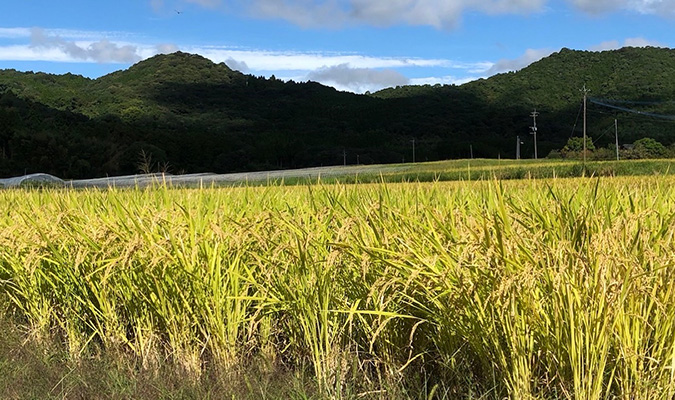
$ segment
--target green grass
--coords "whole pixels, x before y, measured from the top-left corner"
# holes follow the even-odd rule
[[[274,181],[278,184],[291,185],[325,183],[323,184],[338,183],[348,184],[355,183],[370,183],[389,182],[393,183],[410,182],[497,180],[540,179],[567,178],[598,176],[637,176],[670,175],[675,174],[675,159],[654,160],[588,161],[585,167],[582,161],[549,159],[535,160],[514,160],[475,159],[471,160],[455,160],[409,164],[365,165],[359,166],[337,167],[324,171],[321,175],[309,178],[293,176],[292,170],[289,177]],[[246,184],[269,183],[268,179],[260,182],[249,180]]]
[[[2,398],[85,397],[95,388],[105,397],[207,398],[225,393],[240,398],[420,399],[425,398],[468,399],[671,399],[675,394],[675,193],[671,175],[632,178],[560,179],[353,185],[280,186],[207,189],[81,190],[16,190],[0,192],[0,283],[6,335],[2,349]],[[44,390],[10,385],[36,377]]]

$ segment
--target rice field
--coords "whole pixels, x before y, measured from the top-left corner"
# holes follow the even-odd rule
[[[331,399],[673,399],[675,393],[675,177],[608,178],[352,185],[324,185],[174,189],[161,186],[143,189],[77,190],[0,190],[0,302],[5,320],[21,331],[26,343],[58,343],[73,366],[102,355],[134,360],[134,369],[153,371],[170,366],[199,383],[209,370],[227,379],[241,378],[241,371],[270,370],[303,381],[304,398]],[[252,388],[250,398],[273,398]]]

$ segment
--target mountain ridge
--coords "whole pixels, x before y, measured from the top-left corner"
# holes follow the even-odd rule
[[[246,75],[198,55],[180,52],[152,57],[123,70],[94,79],[68,74],[23,73],[11,70],[0,70],[0,149],[0,176],[26,172],[45,172],[68,178],[84,178],[137,172],[142,154],[151,156],[155,166],[169,168],[176,172],[227,172],[342,164],[346,153],[348,163],[388,163],[412,160],[411,140],[416,140],[417,161],[468,157],[470,147],[478,158],[514,157],[516,136],[529,137],[530,114],[535,107],[540,113],[539,155],[562,146],[571,135],[579,134],[572,126],[578,119],[582,85],[586,84],[594,97],[640,101],[667,101],[675,99],[675,50],[656,48],[626,48],[607,52],[589,52],[563,49],[516,72],[505,73],[461,85],[409,86],[387,89],[366,96],[343,92],[313,82],[299,83]],[[603,133],[616,116],[621,118],[625,143],[648,135],[668,145],[675,141],[673,125],[593,106],[588,129],[601,145],[611,138]],[[528,138],[522,153],[530,155],[533,146]],[[655,110],[675,114],[672,109]]]

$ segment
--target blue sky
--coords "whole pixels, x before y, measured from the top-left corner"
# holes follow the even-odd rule
[[[4,0],[0,6],[0,68],[61,73],[69,72],[95,78],[157,54],[179,50],[199,54],[246,73],[302,81],[313,80],[344,90],[359,92],[406,84],[457,84],[511,70],[517,70],[564,47],[583,50],[606,50],[629,46],[675,47],[675,0],[114,0]]]

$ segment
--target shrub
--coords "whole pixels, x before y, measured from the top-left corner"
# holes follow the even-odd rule
[[[667,150],[665,146],[656,140],[652,138],[646,137],[638,140],[633,143],[633,148],[632,150],[638,158],[661,158],[667,156]]]

